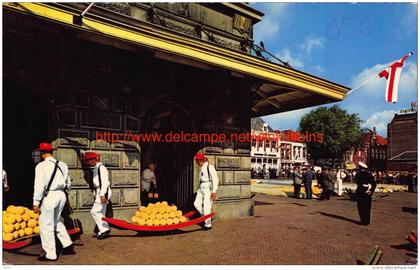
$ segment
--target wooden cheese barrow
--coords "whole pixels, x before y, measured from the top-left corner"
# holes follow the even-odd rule
[[[24,247],[27,246],[32,243],[32,239],[35,237],[39,237],[39,234],[31,234],[33,235],[24,236],[11,241],[3,241],[3,250],[16,250]],[[80,232],[80,228],[74,228],[66,231],[70,234],[68,235],[73,235],[78,233]]]
[[[197,224],[206,220],[206,219],[214,217],[216,214],[215,212],[211,213],[211,214],[187,221],[182,223],[167,225],[157,226],[139,225],[122,220],[107,217],[101,218],[113,227],[120,229],[140,232],[143,231],[170,231],[179,229],[191,226]],[[192,211],[185,214],[184,217],[188,218],[194,215],[197,211]]]

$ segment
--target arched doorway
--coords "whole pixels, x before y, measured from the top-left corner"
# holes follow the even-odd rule
[[[38,147],[41,141],[48,141],[48,115],[46,105],[36,93],[15,80],[6,79],[3,83],[3,168],[6,170],[10,187],[10,191],[5,194],[5,203],[4,207],[11,204],[18,205],[24,205],[30,207],[32,204],[35,168],[36,164],[32,160],[32,151]]]
[[[181,107],[175,104],[167,102],[155,105],[147,111],[142,120],[142,133],[153,134],[161,134],[161,142],[143,142],[141,145],[141,158],[144,169],[152,160],[157,166],[157,181],[161,200],[166,200],[170,203],[176,204],[178,208],[187,211],[191,210],[193,206],[194,193],[193,189],[194,185],[194,168],[193,159],[196,147],[195,144],[182,142],[168,141],[171,137],[169,134],[191,133],[194,129],[194,125],[189,114]]]

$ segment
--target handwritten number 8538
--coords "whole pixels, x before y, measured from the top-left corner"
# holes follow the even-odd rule
[[[338,13],[333,16],[332,21],[328,25],[326,30],[326,34],[329,39],[335,39],[339,38],[342,34],[350,35],[347,37],[369,36],[371,29],[369,14],[367,14],[364,18],[360,20],[356,18],[352,17],[344,17],[342,14]]]

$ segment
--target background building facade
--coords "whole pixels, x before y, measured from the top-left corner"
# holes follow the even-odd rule
[[[266,123],[260,118],[253,118],[251,126],[252,130],[251,155],[251,166],[254,172],[258,172],[263,169],[269,171],[270,178],[285,177],[290,177],[290,171],[296,166],[304,166],[309,164],[308,160],[306,143],[302,142],[295,136],[291,136],[291,133],[296,133],[292,130],[280,131],[275,131]]]
[[[365,163],[371,171],[387,171],[387,146],[388,144],[387,139],[377,134],[375,126],[372,130],[364,134],[364,143],[363,147],[347,151],[344,157],[343,167],[349,170],[356,169],[359,162]]]
[[[251,166],[254,173],[261,174],[261,170],[263,170],[269,174],[268,178],[278,177],[280,172],[281,164],[279,146],[279,141],[277,137],[277,133],[272,130],[267,123],[263,123],[260,127],[260,129],[255,125],[251,124],[251,134],[253,139],[251,142]],[[263,119],[257,118],[261,120]]]
[[[404,113],[396,114],[392,120],[388,125],[387,129],[388,137],[388,144],[387,155],[388,159],[387,166],[389,171],[410,171],[417,168],[417,122],[417,111],[415,110],[408,113]]]

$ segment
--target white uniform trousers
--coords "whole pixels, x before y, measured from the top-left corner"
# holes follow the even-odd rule
[[[66,197],[64,191],[49,191],[48,196],[44,197],[41,207],[41,213],[39,218],[40,234],[42,247],[46,254],[46,258],[53,260],[57,259],[56,249],[55,232],[57,232],[57,236],[63,247],[65,248],[73,244],[68,233],[64,225],[61,221],[61,214],[65,205],[66,201]]]
[[[103,204],[100,203],[100,195],[98,191],[96,197],[96,198],[91,210],[91,214],[94,220],[98,227],[99,233],[101,234],[111,229],[108,223],[102,220],[102,217],[105,217],[106,213],[107,205],[107,203]]]
[[[211,213],[212,204],[211,197],[211,182],[204,182],[200,184],[194,204],[195,207],[202,216],[207,215]],[[211,227],[211,218],[209,218],[205,220],[205,227]]]
[[[341,179],[337,179],[337,180],[334,185],[335,187],[335,192],[340,196],[342,196],[342,192],[343,186],[342,184],[343,180]]]

